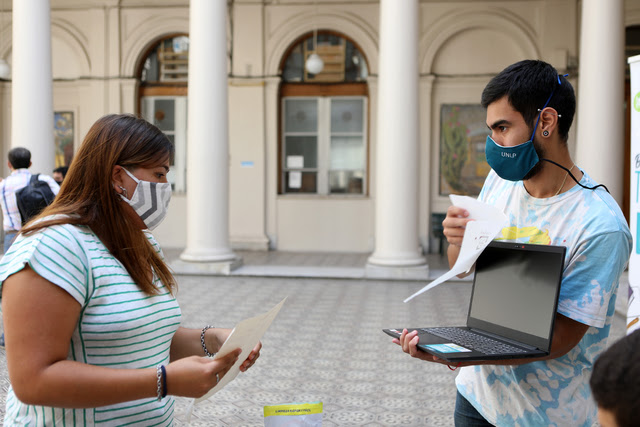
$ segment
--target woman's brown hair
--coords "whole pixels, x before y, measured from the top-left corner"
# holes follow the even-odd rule
[[[170,270],[157,253],[140,228],[125,214],[123,201],[113,187],[112,172],[116,165],[132,170],[138,167],[153,168],[173,157],[173,145],[159,129],[146,121],[131,115],[105,115],[92,126],[75,156],[59,192],[52,204],[20,231],[27,235],[45,227],[60,224],[86,225],[97,235],[113,256],[120,261],[138,286],[148,295],[159,291],[153,284],[153,272],[172,293],[177,284]],[[64,215],[49,219],[38,220],[52,215]]]

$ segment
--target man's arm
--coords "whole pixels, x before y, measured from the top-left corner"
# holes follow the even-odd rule
[[[550,354],[544,357],[534,358],[495,360],[464,362],[458,366],[487,365],[521,365],[537,361],[554,359],[562,356],[566,354],[578,344],[590,327],[558,313],[557,312],[555,320],[553,337],[550,352]],[[393,339],[393,342],[401,346],[404,352],[409,354],[413,357],[423,360],[448,365],[451,363],[425,352],[421,351],[417,347],[419,340],[416,330],[408,333],[405,329],[399,339]]]

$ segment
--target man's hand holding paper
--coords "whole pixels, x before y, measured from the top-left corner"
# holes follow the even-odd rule
[[[449,221],[449,226],[445,225],[447,239],[450,244],[457,245],[457,241],[460,240],[460,249],[454,266],[446,273],[406,299],[405,303],[439,284],[456,276],[470,271],[479,255],[507,223],[507,217],[498,209],[467,196],[449,195],[454,207],[449,209],[445,222]],[[463,218],[458,218],[465,210],[468,215]]]

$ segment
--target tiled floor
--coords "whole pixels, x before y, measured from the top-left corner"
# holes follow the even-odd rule
[[[231,325],[241,319],[266,310],[286,296],[288,300],[264,338],[262,355],[259,363],[205,403],[196,407],[190,424],[201,426],[223,425],[234,426],[263,426],[262,407],[270,404],[323,401],[324,407],[323,426],[385,426],[398,425],[421,426],[452,426],[452,414],[455,391],[453,383],[455,374],[443,366],[436,366],[414,360],[401,352],[381,330],[385,327],[426,325],[440,319],[457,325],[464,320],[470,287],[468,283],[456,283],[437,289],[431,295],[405,305],[401,301],[420,287],[421,283],[312,279],[226,277],[197,279],[184,278],[179,298],[185,310],[184,324],[196,327],[206,323]],[[186,402],[181,402],[180,409],[186,407]]]
[[[424,282],[291,277],[256,277],[233,275],[229,276],[179,276],[180,289],[178,296],[183,312],[184,326],[199,328],[206,324],[231,327],[240,320],[265,311],[287,296],[287,302],[264,337],[262,354],[257,364],[207,401],[195,406],[191,420],[192,426],[263,426],[263,406],[283,403],[322,401],[324,405],[323,426],[451,426],[455,392],[454,379],[456,374],[445,367],[418,361],[402,353],[380,329],[387,327],[418,326],[433,324],[459,325],[465,320],[471,285],[466,281],[446,283],[404,305],[402,300],[424,286]],[[312,269],[324,263],[345,262],[346,267],[355,268],[365,257],[330,256],[324,261],[309,254],[292,256],[289,262],[304,263]],[[259,266],[262,261],[286,267],[282,258],[272,253],[250,253],[245,258],[245,265]],[[8,382],[3,348],[0,353],[0,411],[4,413],[4,400]],[[185,426],[184,416],[190,400],[178,399],[176,424]],[[617,315],[614,324],[613,338],[623,336],[625,319]],[[168,258],[178,254],[167,251]]]

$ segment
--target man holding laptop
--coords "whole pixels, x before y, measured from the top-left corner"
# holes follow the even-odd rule
[[[549,354],[542,357],[460,362],[461,370],[456,379],[458,394],[455,413],[455,425],[592,425],[596,420],[596,407],[590,395],[589,378],[595,359],[605,348],[614,312],[619,278],[627,263],[632,246],[632,239],[624,216],[604,186],[596,184],[570,157],[567,140],[575,111],[575,95],[571,84],[550,65],[542,61],[526,60],[509,66],[489,82],[482,94],[482,104],[487,110],[487,125],[492,132],[486,143],[487,160],[492,169],[487,178],[478,199],[499,208],[507,215],[509,222],[496,240],[567,247]],[[445,235],[449,243],[448,256],[450,267],[456,263],[469,215],[464,209],[451,206],[443,223]],[[447,364],[451,363],[418,349],[418,331],[404,332],[394,342],[413,357],[428,361]]]

